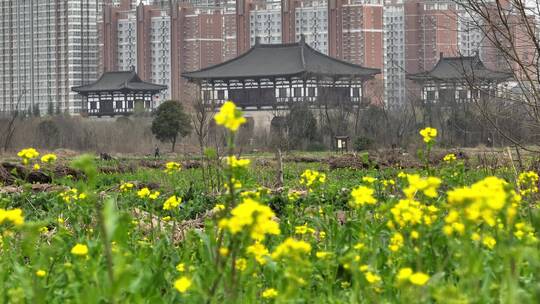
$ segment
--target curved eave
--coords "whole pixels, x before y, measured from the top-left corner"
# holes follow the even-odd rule
[[[455,78],[446,78],[434,77],[430,75],[422,74],[413,74],[411,75],[407,75],[406,78],[407,79],[419,82],[435,81],[440,82],[466,82],[468,78],[467,77]],[[505,75],[493,76],[480,76],[474,75],[472,79],[478,81],[495,81],[504,82],[514,77],[511,75],[503,74]]]
[[[267,79],[287,77],[314,77],[341,78],[362,79],[366,80],[375,77],[375,75],[380,74],[380,69],[375,69],[369,68],[369,70],[364,73],[352,74],[339,74],[319,73],[315,72],[303,71],[292,73],[287,74],[265,75],[246,75],[238,76],[234,75],[224,76],[200,75],[199,72],[201,71],[188,72],[182,73],[181,76],[191,81],[204,80],[208,81],[221,80],[232,80],[239,79],[237,80],[252,79]]]

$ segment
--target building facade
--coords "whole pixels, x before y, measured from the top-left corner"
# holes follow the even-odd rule
[[[170,1],[168,7],[156,2],[140,3],[136,6],[129,0],[124,0],[119,3],[106,5],[103,10],[103,19],[99,26],[100,40],[102,44],[100,72],[135,70],[142,80],[169,87],[160,93],[160,102],[167,99],[190,100],[197,97],[185,79],[180,78],[181,73],[216,64],[236,56],[236,23],[234,6],[226,2],[224,6],[214,5],[209,2],[197,2],[193,5],[183,1]]]
[[[101,1],[93,0],[2,0],[0,6],[0,115],[7,115],[15,111],[37,114],[69,113],[74,114],[81,110],[81,97],[70,90],[71,87],[81,85],[93,81],[97,78],[98,52],[97,29],[97,18],[100,13]]]

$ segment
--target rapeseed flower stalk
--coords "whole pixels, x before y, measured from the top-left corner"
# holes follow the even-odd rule
[[[423,137],[423,141],[426,143],[432,143],[437,136],[437,129],[429,127],[427,127],[419,131],[419,134]]]
[[[529,172],[524,172],[519,175],[518,180],[518,187],[522,195],[527,195],[529,194],[538,192],[538,187],[539,177],[537,173],[532,171],[527,171]]]
[[[168,174],[172,174],[181,170],[181,164],[176,162],[167,162],[165,166],[165,168],[164,172]]]
[[[374,189],[364,186],[358,186],[351,191],[351,199],[349,203],[352,207],[358,208],[363,206],[367,204],[372,205],[376,203],[378,201],[373,197],[374,191]]]
[[[262,242],[267,234],[276,235],[280,234],[279,224],[272,219],[276,215],[269,207],[258,202],[250,198],[246,198],[237,206],[231,211],[231,218],[223,219],[219,222],[219,227],[222,229],[226,229],[233,235],[243,231],[248,231],[251,238]]]
[[[178,292],[182,293],[186,293],[191,286],[192,284],[192,280],[189,278],[185,276],[183,276],[179,278],[174,282],[174,287]]]
[[[37,158],[39,156],[39,152],[36,149],[32,148],[25,148],[27,149],[23,149],[16,154],[22,159],[22,163],[25,165],[27,165],[28,164],[30,160]]]
[[[41,157],[41,162],[44,163],[52,163],[56,161],[57,160],[57,156],[54,154],[45,154],[45,155]]]
[[[9,210],[4,209],[0,208],[0,225],[4,223],[8,222],[15,226],[20,226],[24,224],[24,219],[22,210],[18,208]]]
[[[217,125],[221,125],[228,129],[232,132],[236,132],[240,126],[246,122],[246,119],[244,118],[242,113],[236,106],[232,101],[226,101],[222,106],[219,112],[213,117]]]

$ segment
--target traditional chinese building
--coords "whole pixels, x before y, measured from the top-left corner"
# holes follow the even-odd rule
[[[367,68],[330,57],[315,50],[302,39],[300,42],[284,44],[261,44],[257,42],[249,51],[231,60],[196,71],[181,74],[191,82],[197,84],[200,89],[202,101],[215,108],[227,100],[231,100],[245,110],[287,109],[294,102],[307,102],[314,106],[329,105],[343,102],[358,105],[362,102],[362,95],[364,82],[380,73],[379,69]]]
[[[136,111],[150,112],[156,107],[157,95],[160,91],[166,90],[167,86],[150,83],[142,81],[134,71],[119,71],[117,72],[106,72],[96,81],[87,85],[73,87],[72,90],[83,96],[83,103],[82,112],[90,116],[104,116],[127,115],[133,114]]]
[[[407,78],[417,83],[421,88],[421,98],[423,102],[449,104],[457,102],[468,102],[490,98],[499,97],[500,91],[500,84],[507,82],[512,77],[512,73],[491,70],[486,67],[480,59],[479,56],[445,57],[441,54],[440,60],[431,70],[407,75]]]

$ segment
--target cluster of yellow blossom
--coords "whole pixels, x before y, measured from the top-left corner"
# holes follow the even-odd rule
[[[475,183],[472,185],[448,191],[447,195],[449,204],[456,212],[449,212],[445,221],[450,224],[457,221],[453,219],[461,216],[458,212],[463,210],[463,216],[468,220],[478,224],[485,223],[491,227],[495,226],[497,215],[506,207],[511,206],[508,210],[510,219],[515,212],[515,209],[521,200],[521,196],[515,193],[515,191],[510,189],[508,183],[502,179],[492,176]]]
[[[231,156],[226,157],[226,162],[229,167],[234,168],[244,168],[250,165],[250,160],[248,159],[240,159],[233,155]]]
[[[41,157],[41,162],[44,163],[52,163],[56,161],[57,160],[57,156],[54,154],[45,154],[45,155]]]
[[[181,164],[177,162],[167,162],[165,166],[165,168],[164,172],[168,174],[172,174],[181,170]]]
[[[439,209],[434,206],[427,206],[417,201],[410,199],[402,199],[395,205],[390,210],[393,216],[394,221],[401,227],[417,225],[418,224],[425,224],[429,226],[436,220],[436,214]]]
[[[74,188],[69,188],[68,190],[64,191],[59,194],[60,198],[66,203],[72,203],[70,202],[86,199],[87,195],[84,193],[79,193],[78,189]]]
[[[277,246],[271,256],[275,260],[282,258],[294,258],[298,259],[302,258],[302,255],[309,254],[312,248],[310,244],[304,241],[294,239],[290,237]]]
[[[451,153],[448,153],[450,154],[446,154],[443,158],[443,161],[449,163],[455,161],[457,158],[455,154]]]
[[[0,208],[0,225],[4,223],[5,222],[9,222],[14,225],[16,226],[20,226],[25,223],[24,222],[24,218],[22,214],[22,210],[18,208],[16,209],[8,210]]]
[[[36,276],[39,277],[45,277],[47,273],[46,272],[45,270],[40,269],[36,271]]]
[[[37,158],[39,156],[39,152],[36,149],[32,148],[25,148],[27,149],[23,149],[17,153],[17,157],[18,156],[22,159],[22,163],[25,165],[27,165],[31,159]]]
[[[253,256],[257,262],[261,265],[265,265],[267,261],[267,257],[269,257],[269,252],[267,248],[264,245],[259,242],[255,242],[255,243],[251,245],[246,248],[246,253]]]
[[[143,199],[148,197],[148,198],[152,200],[156,200],[159,197],[160,193],[159,191],[150,192],[152,191],[149,188],[145,187],[136,192],[138,197]]]
[[[88,248],[86,245],[82,244],[76,244],[71,250],[71,254],[75,255],[76,256],[87,256],[88,254]]]
[[[369,204],[372,205],[376,203],[376,199],[373,197],[374,191],[373,189],[365,186],[358,186],[351,191],[351,199],[349,203],[352,207],[358,208],[364,206],[365,204]]]
[[[406,177],[408,181],[408,185],[403,191],[407,198],[412,199],[417,193],[422,192],[426,196],[432,198],[437,197],[437,190],[442,182],[440,178],[434,177],[422,177],[417,174],[407,174]]]
[[[242,183],[237,179],[233,177],[234,178],[231,178],[230,182],[232,185],[233,191],[241,188],[242,187]],[[227,193],[230,193],[230,184],[228,183],[224,183],[224,185],[223,185]]]
[[[536,243],[538,240],[535,234],[535,230],[534,229],[530,224],[522,222],[519,222],[514,225],[515,230],[513,234],[516,238],[520,240],[524,240],[527,242],[532,243]]]
[[[163,205],[163,210],[172,210],[176,208],[180,205],[181,201],[181,198],[174,195],[173,195],[166,200]]]
[[[434,141],[434,140],[437,136],[437,131],[435,128],[427,127],[419,131],[419,134],[423,137],[423,141],[426,143],[430,143]]]
[[[127,183],[122,183],[120,186],[120,191],[125,192],[127,192],[131,190],[132,188],[133,190],[134,184],[130,182],[125,182]]]
[[[314,234],[316,231],[312,228],[308,227],[307,223],[305,224],[300,226],[296,226],[295,229],[295,234],[303,235],[309,232],[309,233]]]
[[[518,180],[518,185],[521,194],[525,195],[538,192],[538,187],[539,177],[537,173],[532,171],[527,171],[529,172],[524,172],[519,175]]]
[[[370,176],[365,176],[362,178],[362,182],[369,183],[367,184],[372,184],[376,182],[377,180],[378,179]]]
[[[399,282],[409,281],[412,284],[421,286],[426,284],[429,280],[430,276],[422,272],[415,272],[410,268],[401,268],[396,277]]]
[[[187,292],[187,290],[191,287],[192,283],[192,280],[189,278],[185,276],[183,276],[179,278],[174,282],[174,287],[178,292],[183,293]]]
[[[242,202],[231,211],[231,217],[227,219],[222,219],[219,223],[219,228],[226,229],[231,233],[236,234],[243,231],[249,231],[251,238],[255,240],[263,240],[266,234],[278,235],[280,233],[279,224],[272,219],[275,215],[273,211],[269,207],[258,202],[250,198],[245,198]]]
[[[301,191],[289,190],[287,196],[288,200],[293,201],[297,201],[302,195]]]
[[[398,232],[395,232],[390,240],[389,248],[391,251],[396,252],[401,248],[403,247],[404,243],[404,238],[402,234]]]
[[[313,170],[307,169],[302,174],[300,178],[300,184],[304,185],[309,188],[316,186],[316,185],[324,183],[326,180],[326,175],[317,171]]]
[[[214,117],[216,124],[221,125],[233,132],[236,132],[240,126],[246,122],[246,119],[244,118],[242,113],[236,106],[232,101],[226,101],[222,106],[219,111]]]
[[[262,297],[266,299],[270,299],[274,298],[278,296],[278,291],[276,289],[272,288],[267,288],[269,289],[265,289],[262,293]]]

